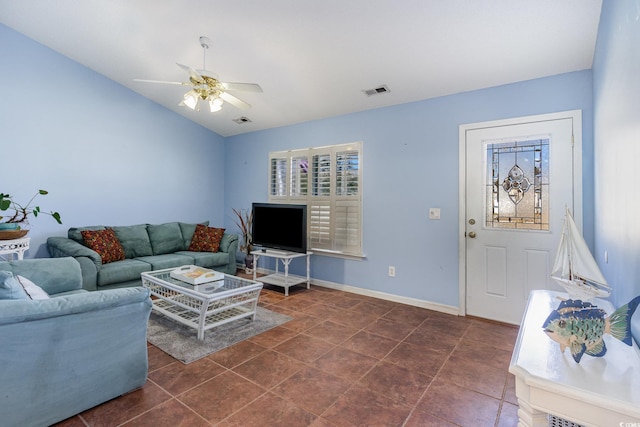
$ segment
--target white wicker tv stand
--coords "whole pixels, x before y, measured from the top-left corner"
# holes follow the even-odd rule
[[[277,286],[284,287],[285,292],[285,296],[289,296],[289,287],[306,282],[307,289],[310,289],[310,258],[312,252],[303,253],[283,251],[268,249],[256,250],[251,252],[254,262],[253,275],[253,279],[256,280],[256,274],[258,263],[258,259],[262,256],[276,258],[276,262],[275,273],[265,276],[260,277],[260,281],[265,284],[269,284]],[[306,257],[306,278],[301,276],[289,275],[289,265],[294,258]],[[284,274],[279,272],[279,264],[278,260],[282,261],[284,268]]]

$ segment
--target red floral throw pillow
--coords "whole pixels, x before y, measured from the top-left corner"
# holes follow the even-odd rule
[[[193,235],[191,243],[188,250],[196,252],[218,252],[225,229],[210,227],[208,227],[202,224],[198,224]]]
[[[111,228],[107,228],[103,230],[82,230],[81,232],[85,245],[95,251],[101,256],[103,265],[104,264],[125,259],[125,255],[124,250],[113,229]]]

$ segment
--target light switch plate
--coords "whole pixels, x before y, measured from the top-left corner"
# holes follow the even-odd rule
[[[429,211],[429,219],[436,220],[440,219],[440,209],[438,208],[430,208]]]

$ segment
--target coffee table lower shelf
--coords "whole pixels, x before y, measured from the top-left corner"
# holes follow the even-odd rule
[[[204,332],[215,327],[237,320],[247,317],[252,317],[254,321],[256,312],[253,308],[240,306],[232,307],[223,307],[208,313],[202,318],[201,314],[184,308],[164,300],[158,299],[153,302],[155,311],[164,315],[180,323]],[[203,321],[202,329],[200,325],[201,319],[205,320]]]

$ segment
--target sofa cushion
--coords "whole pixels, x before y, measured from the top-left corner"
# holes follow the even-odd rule
[[[0,271],[0,300],[10,300],[24,299],[28,300],[30,298],[21,284],[11,271]]]
[[[125,252],[125,258],[130,259],[142,256],[146,256],[153,255],[153,251],[147,230],[147,224],[138,224],[140,225],[124,226],[114,226],[113,229]]]
[[[153,251],[153,255],[167,254],[175,252],[183,249],[183,237],[178,223],[176,222],[155,225],[148,224],[147,229]]]
[[[180,222],[179,224],[183,238],[184,245],[182,249],[187,250],[190,246],[193,235],[196,229],[197,224],[186,223]],[[199,223],[205,226],[209,226],[209,221],[206,221]]]
[[[103,265],[105,264],[125,259],[125,255],[124,250],[112,228],[107,228],[103,230],[82,230],[81,233],[83,237],[85,245],[101,255]]]
[[[207,268],[211,268],[215,269],[216,266],[224,266],[228,264],[231,256],[227,253],[221,252],[214,253],[210,252],[198,252],[184,251],[180,251],[175,254],[188,256],[195,260],[191,264],[201,267]]]
[[[103,265],[103,268],[98,272],[97,281],[98,287],[123,282],[135,280],[141,280],[140,273],[153,270],[150,264],[136,259],[126,259],[118,262]]]
[[[199,223],[196,227],[190,246],[189,245],[188,251],[199,252],[218,252],[225,229],[205,226]]]
[[[43,289],[30,280],[23,276],[17,275],[16,278],[20,283],[31,300],[36,300],[48,299],[51,297]]]
[[[138,258],[138,260],[151,264],[152,270],[157,270],[169,268],[179,267],[185,265],[190,265],[194,264],[194,258],[186,255],[174,253],[172,254],[166,254],[143,257]]]

